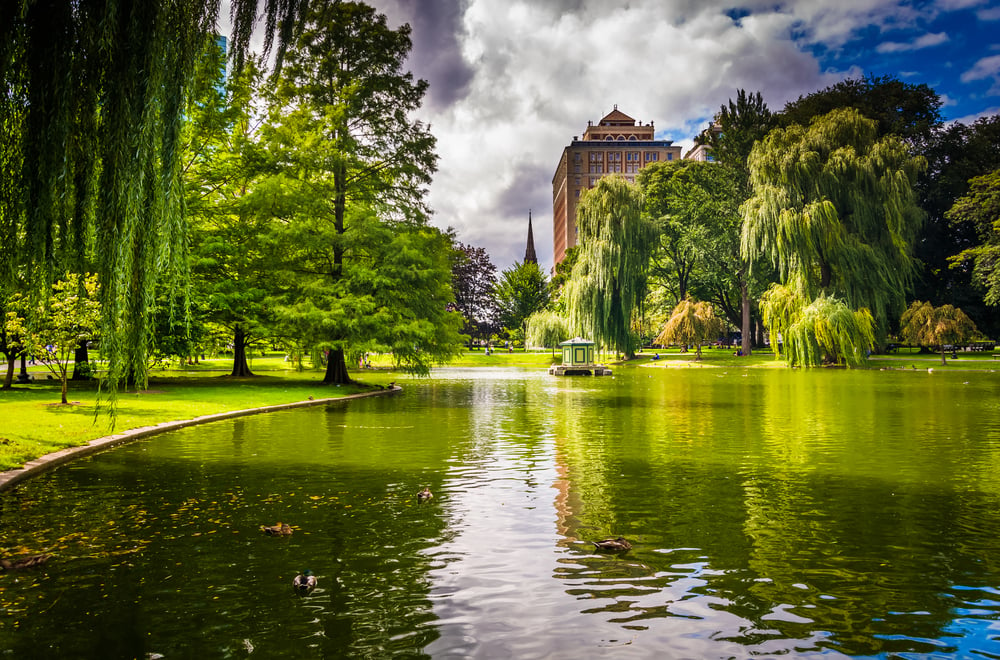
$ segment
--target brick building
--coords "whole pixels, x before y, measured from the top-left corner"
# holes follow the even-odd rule
[[[666,140],[656,140],[653,122],[643,124],[619,111],[616,107],[596,124],[589,122],[581,140],[576,135],[563,152],[553,178],[553,223],[554,263],[561,262],[567,249],[577,245],[576,208],[582,191],[594,186],[602,176],[618,174],[633,182],[639,169],[651,163],[681,159],[681,148]]]

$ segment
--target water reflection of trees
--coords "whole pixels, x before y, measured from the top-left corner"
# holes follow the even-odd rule
[[[954,586],[995,584],[998,568],[988,546],[1000,528],[1000,495],[988,476],[997,463],[997,428],[970,414],[973,403],[962,391],[945,398],[940,390],[878,380],[876,375],[835,374],[823,381],[793,373],[778,377],[738,376],[720,384],[704,373],[693,377],[665,378],[619,390],[605,400],[597,388],[564,391],[564,405],[557,407],[557,526],[575,552],[562,558],[556,574],[569,593],[581,599],[581,612],[599,613],[630,628],[677,616],[691,616],[716,623],[715,636],[759,649],[791,644],[855,653],[956,651],[958,642],[945,633],[959,612],[978,611],[985,627],[1000,611],[978,592],[962,601]],[[590,554],[582,541],[619,533],[633,540],[637,548],[621,559]]]

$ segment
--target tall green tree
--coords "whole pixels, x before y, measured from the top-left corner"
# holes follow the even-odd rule
[[[547,279],[538,264],[533,262],[517,263],[505,270],[495,284],[493,293],[498,309],[498,319],[501,326],[517,332],[524,340],[527,336],[527,321],[532,315],[545,309],[550,302],[550,291]]]
[[[878,137],[894,135],[921,151],[943,120],[939,111],[943,103],[939,95],[926,84],[914,84],[903,82],[892,76],[877,76],[870,74],[866,76],[846,79],[821,90],[802,96],[786,105],[779,116],[782,125],[788,126],[792,124],[807,125],[815,118],[837,109],[854,108],[867,118],[874,120]]]
[[[973,178],[969,183],[970,189],[968,193],[957,200],[945,216],[957,227],[972,227],[978,236],[978,244],[968,248],[951,258],[955,267],[962,267],[968,262],[972,263],[974,276],[985,289],[985,302],[990,305],[1000,305],[1000,168],[988,174]]]
[[[754,146],[778,125],[778,119],[766,104],[760,92],[748,93],[743,89],[738,89],[736,98],[721,106],[706,136],[718,162],[731,168],[736,189],[737,205],[744,203],[752,194],[749,169],[749,158]],[[753,347],[752,328],[752,288],[755,284],[750,261],[740,253],[735,262],[723,270],[735,276],[739,299],[740,319],[735,325],[741,329],[741,350],[744,355],[750,355]],[[720,291],[709,298],[726,311],[732,322],[728,297]],[[757,274],[763,270],[758,265]],[[756,277],[758,285],[762,278]],[[703,297],[705,292],[698,292]]]
[[[813,121],[808,128],[796,125],[773,131],[751,153],[750,170],[754,196],[743,205],[742,252],[748,260],[760,254],[774,265],[782,281],[798,291],[806,302],[821,296],[841,299],[853,310],[869,309],[875,319],[879,343],[884,341],[889,321],[902,311],[917,268],[912,249],[922,218],[912,186],[925,161],[911,156],[905,144],[897,137],[878,138],[875,122],[861,116],[855,109],[836,110]]]
[[[66,269],[82,272],[92,258],[102,284],[102,354],[109,359],[109,386],[125,378],[144,380],[152,297],[159,277],[182,271],[185,233],[180,191],[179,142],[185,102],[194,66],[206,39],[213,39],[219,0],[194,0],[190,2],[38,2],[34,0],[15,0],[0,4],[0,132],[0,187],[0,278],[23,273],[35,297],[45,297],[52,281]],[[267,47],[277,33],[276,63],[280,67],[284,45],[296,27],[303,0],[263,3]],[[233,0],[234,51],[241,60],[259,18],[257,0]]]
[[[586,191],[581,197],[577,212],[579,256],[565,289],[571,323],[598,344],[633,357],[636,346],[636,337],[632,330],[633,314],[638,311],[647,292],[647,271],[656,235],[655,228],[643,215],[643,195],[640,188],[619,176],[602,177],[595,187]]]
[[[719,306],[733,326],[739,327],[742,321],[740,299],[746,274],[740,251],[739,234],[741,219],[739,212],[740,199],[734,170],[725,164],[693,161],[675,161],[651,165],[641,171],[638,178],[645,200],[645,211],[660,233],[658,248],[654,253],[650,269],[651,280],[678,284],[670,287],[675,296],[672,305],[677,306],[693,289],[697,296]]]
[[[265,334],[273,321],[270,300],[273,293],[275,263],[267,249],[266,236],[273,221],[273,198],[270,190],[257,188],[263,175],[256,135],[261,119],[255,109],[260,100],[256,92],[261,83],[262,73],[255,59],[248,60],[242,71],[226,75],[224,58],[215,44],[210,44],[199,66],[183,136],[183,176],[189,235],[191,282],[190,305],[200,310],[198,321],[216,324],[226,329],[233,349],[232,377],[252,376],[247,357],[247,347]],[[159,309],[159,327],[182,327],[191,323],[175,306]],[[174,316],[181,316],[182,323],[177,323]]]
[[[275,273],[279,290],[274,302],[279,330],[313,348],[328,351],[328,364],[334,361],[333,350],[350,351],[353,357],[366,352],[391,353],[398,368],[425,375],[433,363],[447,361],[461,346],[462,315],[450,310],[454,301],[450,285],[450,237],[432,227],[387,222],[357,205],[350,206],[346,231],[341,235],[330,222],[320,223],[307,210],[294,214],[268,237],[285,258],[285,266]],[[344,258],[333,278],[334,255],[344,245]],[[332,382],[350,382],[345,366]],[[338,337],[338,343],[332,343],[331,335]]]
[[[915,291],[915,297],[937,305],[950,304],[964,310],[983,332],[995,337],[1000,331],[1000,317],[991,305],[984,303],[980,276],[975,269],[975,261],[964,261],[954,266],[953,256],[985,243],[977,223],[952,220],[947,213],[964,196],[970,194],[970,181],[1000,169],[1000,114],[979,119],[968,125],[957,122],[937,130],[924,153],[928,161],[928,170],[918,181],[921,203],[928,217],[919,241],[916,254],[924,264],[924,271]]]
[[[924,346],[938,347],[941,354],[942,365],[946,364],[946,346],[963,343],[976,335],[978,331],[975,325],[963,311],[950,305],[935,307],[928,303],[920,301],[914,301],[901,317],[900,326],[900,338],[907,343]]]
[[[363,262],[369,252],[353,253],[350,219],[364,220],[360,234],[377,224],[369,221],[371,213],[416,235],[426,223],[425,190],[436,167],[435,142],[426,125],[410,117],[419,107],[428,84],[402,69],[411,46],[409,25],[390,30],[383,15],[362,3],[319,0],[308,5],[300,32],[290,49],[271,104],[268,126],[261,128],[273,172],[270,189],[292,213],[282,239],[286,248],[288,235],[294,235],[310,246],[322,241],[312,256],[293,249],[285,271],[303,275],[300,286],[288,283],[282,313],[287,322],[325,328],[322,334],[313,336],[330,353],[324,383],[349,383],[344,350],[360,339],[357,319],[343,313],[347,308],[357,312],[364,308],[345,301],[353,295],[347,261],[354,256]],[[302,298],[324,302],[306,310]],[[345,297],[344,304],[332,304],[340,295]],[[317,322],[293,318],[301,314]]]

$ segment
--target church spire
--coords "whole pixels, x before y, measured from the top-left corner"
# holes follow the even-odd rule
[[[529,208],[529,219],[527,240],[526,253],[525,251],[524,263],[533,263],[537,264],[537,259],[534,245],[531,218],[531,211]]]

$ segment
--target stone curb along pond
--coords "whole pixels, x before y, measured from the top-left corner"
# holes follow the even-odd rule
[[[0,493],[27,479],[75,459],[114,447],[118,445],[172,430],[223,420],[259,414],[312,406],[317,406],[375,396],[395,395],[402,392],[400,385],[391,385],[388,390],[367,392],[337,397],[308,400],[248,409],[211,414],[190,419],[165,422],[150,426],[141,427],[91,440],[87,444],[63,449],[27,462],[22,467],[0,472]]]

